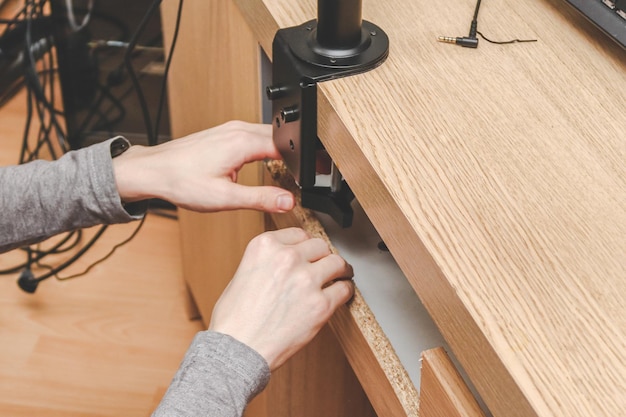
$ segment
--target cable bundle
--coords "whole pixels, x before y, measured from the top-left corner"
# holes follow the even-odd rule
[[[55,55],[55,42],[51,17],[46,14],[50,7],[48,0],[26,0],[24,5],[11,20],[0,20],[6,26],[0,37],[0,106],[10,99],[22,86],[26,88],[26,118],[19,163],[26,163],[40,158],[55,159],[72,148],[68,143],[63,111],[56,107],[58,96],[55,92],[55,77],[58,71]],[[67,279],[84,275],[94,266],[108,258],[120,246],[128,242],[137,234],[144,222],[145,216],[130,237],[113,247],[107,255],[93,263],[82,272],[71,276],[61,277],[57,274],[71,265],[96,243],[108,226],[103,226],[66,261],[55,267],[45,264],[44,259],[49,256],[65,253],[80,246],[83,234],[81,230],[69,232],[49,248],[41,250],[41,245],[22,248],[26,253],[26,262],[0,271],[0,274],[10,274],[23,271],[18,282],[21,288],[28,292],[34,292],[39,282],[52,276],[58,279]],[[134,69],[132,60],[136,50],[146,49],[136,43],[149,20],[159,8],[161,0],[154,0],[135,31],[127,42],[118,42],[120,46],[125,48],[124,67],[132,82],[133,88],[139,99],[150,146],[156,144],[162,115],[168,73],[178,34],[182,12],[183,0],[179,0],[178,14],[172,44],[167,57],[156,117],[154,124],[148,111],[147,103]],[[87,28],[89,21],[94,18],[107,18],[96,15],[93,10],[94,0],[87,0],[87,7],[80,22],[76,18],[72,0],[65,0],[68,24],[72,32],[79,33]],[[97,115],[107,123],[112,123],[107,118],[107,112],[99,108],[106,97],[119,106],[119,100],[101,86],[97,86],[100,96],[95,99],[87,118]],[[37,279],[33,276],[32,269],[35,265],[49,270]],[[85,120],[78,130],[85,129],[89,120]],[[124,115],[122,106],[119,117]]]

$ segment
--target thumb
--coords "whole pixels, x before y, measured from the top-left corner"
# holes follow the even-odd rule
[[[254,209],[262,211],[280,213],[289,211],[295,206],[295,199],[293,194],[281,188],[272,186],[248,186],[237,184],[232,184],[229,188],[229,206],[234,209]]]

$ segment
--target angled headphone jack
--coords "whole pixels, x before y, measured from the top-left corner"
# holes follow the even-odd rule
[[[462,37],[453,37],[439,36],[438,39],[439,42],[449,43],[471,48],[477,48],[478,44],[477,31],[477,18],[481,2],[481,0],[477,0],[474,13],[473,19],[471,23],[470,30],[468,36]]]
[[[465,47],[473,48],[477,48],[478,44],[478,38],[469,36],[465,37],[451,37],[439,36],[437,41],[441,42],[455,44]]]
[[[486,37],[480,32],[477,29],[477,18],[481,3],[481,0],[477,0],[473,17],[468,36],[462,37],[455,37],[439,36],[438,39],[439,42],[454,44],[470,48],[477,48],[479,40],[477,36],[478,35],[488,42],[494,44],[504,45],[505,44],[533,42],[537,42],[537,39],[514,39],[503,41],[498,41],[492,40]]]

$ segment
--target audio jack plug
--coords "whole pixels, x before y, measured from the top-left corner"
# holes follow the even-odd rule
[[[471,20],[470,28],[468,36],[462,37],[448,37],[442,36],[438,37],[438,41],[441,42],[454,44],[470,48],[478,48],[477,27],[477,21],[481,0],[477,0],[472,21]]]
[[[438,39],[439,42],[449,43],[471,48],[477,48],[478,44],[478,38],[474,37],[451,37],[439,36]]]
[[[438,39],[439,42],[454,44],[470,48],[477,48],[479,40],[477,36],[478,35],[486,41],[490,43],[503,45],[504,44],[509,44],[517,42],[536,42],[536,39],[516,39],[505,41],[498,41],[490,40],[477,30],[477,19],[480,6],[482,0],[477,0],[475,9],[468,36],[462,37],[453,37],[439,36]]]

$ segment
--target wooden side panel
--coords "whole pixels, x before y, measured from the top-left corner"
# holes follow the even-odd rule
[[[174,137],[179,137],[235,119],[255,122],[260,120],[260,106],[258,66],[258,46],[237,8],[229,0],[191,0],[184,3],[181,25],[169,79],[169,96],[172,131]],[[242,211],[207,214],[200,214],[180,210],[180,218],[184,275],[204,322],[208,324],[213,307],[219,296],[234,273],[245,248],[250,239],[264,230],[263,214],[251,211]],[[177,7],[177,2],[164,2],[162,8],[164,35],[169,45],[174,30]],[[239,176],[239,183],[259,184],[261,180],[259,163],[244,168]]]
[[[422,353],[422,370],[419,413],[420,417],[485,417],[485,416],[472,394],[443,348],[435,348]]]
[[[377,417],[375,412],[343,352],[335,336],[329,327],[325,326],[313,341],[275,372],[266,391],[267,416],[289,416],[308,417],[331,416],[354,417]]]

